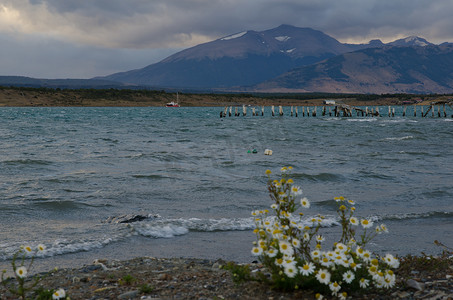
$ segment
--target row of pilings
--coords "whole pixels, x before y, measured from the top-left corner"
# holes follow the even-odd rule
[[[369,108],[370,107],[358,107],[342,104],[338,105],[327,105],[321,106],[319,111],[318,106],[309,107],[311,106],[290,106],[289,116],[316,117],[319,113],[323,116],[346,117],[351,117],[355,116],[360,117],[386,116],[391,117],[395,117],[395,106],[377,106]],[[427,117],[430,112],[432,117],[447,117],[447,113],[446,104],[453,110],[453,105],[447,102],[436,105],[434,104],[426,106],[420,105],[412,105],[412,109],[407,110],[410,105],[402,106],[401,114],[403,117],[412,115],[415,117],[418,115],[422,117]],[[265,116],[265,107],[250,107],[242,104],[242,113],[240,110],[241,106],[225,106],[224,110],[220,112],[220,118],[236,116],[246,116],[250,108],[252,116]],[[286,107],[280,106],[271,106],[270,110],[272,116],[284,116]],[[453,119],[453,114],[451,116]]]

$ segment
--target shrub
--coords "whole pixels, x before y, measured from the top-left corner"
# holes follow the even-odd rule
[[[399,267],[399,261],[391,253],[380,258],[364,248],[377,234],[388,233],[387,227],[383,224],[373,228],[373,222],[365,218],[360,219],[354,216],[356,210],[354,201],[339,197],[334,198],[338,206],[337,211],[342,229],[341,237],[330,247],[324,245],[325,239],[320,233],[322,223],[325,218],[320,215],[314,217],[306,218],[302,211],[297,214],[298,209],[307,210],[311,205],[307,198],[298,199],[302,194],[302,189],[294,184],[293,180],[289,178],[292,168],[283,167],[281,171],[281,178],[277,180],[271,180],[271,171],[267,170],[269,195],[273,202],[269,209],[252,211],[256,227],[254,231],[257,237],[251,252],[258,257],[265,267],[271,274],[271,284],[278,289],[291,290],[301,288],[309,288],[321,294],[329,293],[340,298],[347,298],[347,293],[372,287],[381,288],[389,288],[395,285],[395,275],[392,270]],[[356,239],[359,229],[361,233]]]

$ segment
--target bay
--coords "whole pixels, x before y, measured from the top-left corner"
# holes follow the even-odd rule
[[[452,137],[453,119],[449,118],[401,116],[401,110],[397,107],[396,116],[339,118],[328,116],[306,117],[290,117],[288,107],[283,117],[272,117],[267,106],[265,116],[248,116],[219,118],[220,108],[52,108],[0,108],[0,228],[0,265],[7,265],[13,254],[22,245],[45,244],[47,248],[38,262],[45,266],[58,262],[63,265],[105,256],[120,259],[139,255],[220,258],[242,261],[251,261],[250,249],[254,240],[251,210],[267,208],[272,204],[266,190],[266,169],[270,169],[276,177],[282,166],[293,166],[292,178],[311,202],[311,208],[305,212],[307,218],[317,214],[325,215],[324,233],[332,242],[339,229],[334,196],[343,196],[356,201],[358,215],[388,225],[390,233],[376,238],[371,246],[374,251],[400,254],[439,253],[443,250],[434,245],[434,239],[453,246],[453,141]],[[120,223],[139,215],[141,221]],[[272,149],[273,156],[264,155],[264,149]]]

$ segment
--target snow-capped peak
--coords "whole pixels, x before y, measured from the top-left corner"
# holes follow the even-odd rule
[[[427,46],[428,44],[418,37],[416,36],[410,36],[403,40],[407,43],[412,43],[418,46]]]

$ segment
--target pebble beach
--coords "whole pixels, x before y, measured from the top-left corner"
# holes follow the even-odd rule
[[[53,289],[63,288],[70,299],[202,299],[315,299],[315,292],[308,290],[300,290],[289,292],[274,290],[263,283],[252,281],[237,283],[233,282],[231,273],[223,268],[227,262],[220,260],[211,260],[184,258],[165,258],[143,257],[125,261],[96,259],[93,263],[76,268],[63,269],[40,273],[44,278],[39,285],[47,289]],[[353,299],[453,299],[453,258],[445,256],[427,259],[432,263],[422,263],[418,260],[412,259],[403,259],[400,268],[395,272],[397,276],[397,283],[393,288],[386,290],[370,290],[363,294],[354,294],[349,297]],[[259,272],[267,273],[261,264],[255,262],[249,265],[253,275]],[[1,299],[17,299],[1,286],[0,291]],[[432,268],[437,264],[441,264],[441,268]]]

